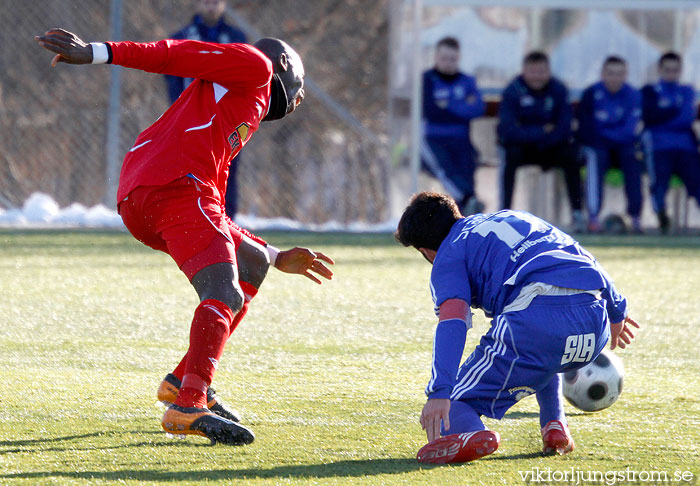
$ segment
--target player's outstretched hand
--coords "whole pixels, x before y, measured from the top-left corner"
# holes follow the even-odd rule
[[[631,327],[640,328],[639,323],[628,317],[622,321],[617,323],[611,323],[611,335],[610,346],[613,351],[617,346],[624,350],[634,337]]]
[[[421,414],[420,421],[422,428],[426,431],[428,443],[440,437],[441,427],[441,421],[444,422],[445,430],[449,432],[450,426],[449,419],[450,399],[429,399],[424,406]]]
[[[51,66],[54,67],[60,62],[72,64],[89,64],[93,61],[92,47],[74,34],[65,30],[58,28],[48,30],[44,35],[33,37],[38,44],[48,50],[56,54],[51,61]]]
[[[322,282],[314,273],[328,280],[332,280],[333,272],[323,263],[334,264],[334,260],[320,252],[314,252],[307,248],[296,247],[289,250],[279,252],[274,266],[283,272],[303,275],[320,285]]]

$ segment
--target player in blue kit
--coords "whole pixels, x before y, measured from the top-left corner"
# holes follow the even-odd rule
[[[436,46],[435,67],[425,72],[423,76],[423,123],[424,139],[420,149],[423,168],[441,182],[445,189],[457,201],[460,208],[469,214],[480,211],[483,206],[477,200],[475,194],[474,175],[476,168],[476,151],[470,140],[470,121],[483,115],[485,107],[474,77],[459,72],[459,42],[450,36],[440,40]]]
[[[626,299],[617,292],[612,282],[595,258],[568,235],[529,213],[509,210],[463,217],[454,201],[446,195],[424,192],[414,196],[401,217],[395,236],[402,245],[415,247],[433,266],[430,285],[439,322],[435,332],[431,377],[426,390],[428,400],[423,409],[420,420],[429,441],[418,453],[417,461],[433,463],[466,462],[486,456],[497,449],[500,442],[499,434],[486,429],[479,416],[499,419],[520,399],[535,393],[540,409],[540,422],[544,454],[569,453],[574,446],[565,418],[559,373],[579,368],[592,361],[610,340],[612,349],[626,346],[634,336],[630,326],[639,327],[628,315]],[[467,332],[471,327],[470,307],[482,308],[487,317],[493,317],[492,326],[460,368]]]
[[[659,82],[645,86],[642,90],[642,105],[645,130],[642,137],[650,180],[652,203],[658,218],[661,231],[666,234],[670,228],[670,222],[666,210],[665,198],[671,176],[675,173],[683,180],[689,195],[694,197],[700,204],[700,157],[698,153],[697,141],[692,126],[696,117],[695,94],[692,86],[679,84],[682,68],[682,60],[678,54],[670,52],[661,56],[658,65]]]
[[[564,84],[552,75],[548,56],[542,51],[534,51],[524,56],[521,76],[516,77],[504,90],[499,110],[499,121],[497,127],[499,143],[503,149],[503,157],[501,171],[501,209],[511,208],[517,168],[526,165],[539,165],[544,171],[557,166],[563,170],[571,209],[574,229],[579,232],[585,230],[585,222],[582,211],[580,171],[575,148],[572,142],[572,109],[568,99],[568,90]]]
[[[578,130],[577,135],[587,164],[587,202],[589,217],[588,228],[590,232],[600,232],[602,228],[598,217],[601,209],[603,196],[602,192],[605,173],[611,166],[614,157],[624,174],[628,213],[631,218],[633,231],[639,233],[641,229],[640,217],[642,206],[641,177],[643,165],[637,154],[637,144],[641,121],[641,96],[638,90],[626,83],[627,75],[627,64],[621,57],[611,56],[604,61],[600,81],[587,88],[583,93],[578,109]]]

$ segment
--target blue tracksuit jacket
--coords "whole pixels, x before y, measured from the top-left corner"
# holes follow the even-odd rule
[[[499,113],[498,133],[500,141],[503,145],[514,144],[533,144],[542,147],[546,147],[567,141],[571,134],[572,111],[568,98],[568,91],[565,85],[553,76],[549,82],[542,90],[535,91],[528,87],[521,76],[517,76],[506,88],[503,93]],[[546,133],[544,127],[547,123],[555,126],[553,131]]]
[[[642,90],[642,106],[645,129],[650,135],[653,151],[673,150],[697,151],[697,145],[692,126],[696,116],[695,105],[695,93],[691,86],[660,81],[654,84],[644,86]]]
[[[596,146],[602,143],[613,144],[628,144],[634,142],[637,138],[637,128],[641,118],[641,96],[638,90],[626,84],[616,93],[610,93],[601,81],[589,87],[583,92],[578,109],[578,139],[583,145]]]

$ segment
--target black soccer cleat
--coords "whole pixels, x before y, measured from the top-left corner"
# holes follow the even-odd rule
[[[220,399],[213,388],[209,387],[207,391],[207,405],[209,409],[217,415],[228,420],[235,422],[241,422],[240,414],[230,408],[223,402]]]
[[[213,388],[209,387],[207,391],[207,408],[222,418],[236,422],[241,422],[240,414],[230,408],[224,403],[220,399]],[[158,389],[158,400],[166,405],[169,405],[175,402],[182,382],[174,375],[170,373],[165,376]]]
[[[254,442],[254,434],[248,429],[236,423],[218,416],[208,409],[192,407],[182,407],[175,405],[170,405],[163,416],[162,427],[168,433],[179,435],[199,435],[209,438],[213,444],[219,443],[227,445],[246,445]]]

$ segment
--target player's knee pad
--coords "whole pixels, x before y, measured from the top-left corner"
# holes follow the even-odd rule
[[[242,308],[244,300],[244,294],[240,284],[240,280],[239,273],[234,265],[229,262],[222,262],[210,265],[201,270],[192,278],[191,282],[198,294],[201,300],[212,299],[218,300],[228,306],[235,314]]]
[[[238,282],[234,282],[233,285],[229,286],[222,290],[219,300],[228,306],[234,314],[238,313],[242,309],[245,299],[244,293]]]
[[[211,286],[204,292],[199,295],[202,300],[212,299],[220,302],[224,304],[232,311],[234,315],[240,311],[243,306],[245,299],[244,293],[239,283],[235,281],[231,281],[231,284]]]
[[[259,288],[266,276],[270,265],[269,255],[267,251],[263,246],[248,238],[244,238],[237,251],[238,268],[241,280],[247,282],[255,288]]]

